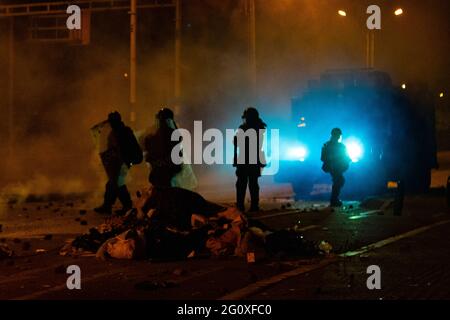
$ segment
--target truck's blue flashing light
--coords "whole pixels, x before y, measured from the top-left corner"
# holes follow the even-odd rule
[[[350,137],[343,142],[346,146],[348,154],[351,160],[355,163],[359,161],[363,156],[364,151],[362,143],[357,139],[353,137]]]

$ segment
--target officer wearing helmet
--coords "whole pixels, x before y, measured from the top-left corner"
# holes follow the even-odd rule
[[[94,209],[97,213],[104,214],[112,214],[112,207],[118,198],[122,204],[123,208],[117,211],[119,215],[127,212],[132,206],[132,201],[128,190],[125,181],[128,170],[133,164],[139,164],[142,160],[142,152],[131,128],[127,127],[123,122],[120,114],[116,111],[109,114],[107,120],[93,127],[91,130],[96,131],[102,131],[101,127],[109,125],[110,131],[107,135],[105,144],[100,153],[100,157],[108,178],[108,181],[105,187],[104,199],[102,205]]]
[[[171,109],[164,107],[156,114],[156,131],[146,136],[144,142],[144,150],[146,153],[145,160],[150,164],[151,168],[149,176],[149,182],[155,187],[170,187],[172,179],[175,175],[181,171],[182,166],[173,163],[171,156],[172,149],[180,142],[178,141],[172,141],[171,139],[172,133],[178,128],[174,120],[174,114]]]
[[[342,206],[342,202],[339,199],[340,192],[345,183],[345,179],[343,173],[348,169],[350,161],[351,161],[345,145],[340,142],[342,135],[342,131],[338,128],[334,128],[331,132],[331,137],[329,141],[324,144],[321,154],[321,160],[323,163],[322,167],[323,171],[330,174],[332,178],[332,189],[330,202],[330,206],[334,207],[338,207]]]
[[[265,164],[265,159],[262,147],[265,131],[267,126],[261,119],[257,110],[253,107],[249,107],[244,112],[242,116],[244,123],[240,126],[234,139],[234,158],[233,165],[236,169],[237,182],[236,183],[236,198],[237,208],[243,212],[245,211],[245,198],[247,186],[249,187],[251,202],[250,211],[254,212],[259,211],[259,188],[258,179],[261,175],[261,171]]]

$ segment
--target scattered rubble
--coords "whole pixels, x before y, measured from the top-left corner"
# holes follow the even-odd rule
[[[9,248],[8,245],[2,243],[1,245],[0,243],[0,260],[1,260],[12,257],[14,255],[14,251]]]
[[[318,247],[323,253],[328,254],[331,252],[332,248],[331,244],[326,241],[321,241]]]
[[[176,276],[182,276],[186,274],[187,272],[187,271],[181,268],[178,268],[174,270],[173,273]]]
[[[135,284],[134,288],[138,290],[149,291],[155,290],[161,288],[173,288],[179,286],[179,284],[174,281],[166,280],[168,281],[145,281]]]

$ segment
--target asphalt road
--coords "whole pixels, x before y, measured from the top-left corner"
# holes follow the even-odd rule
[[[273,228],[291,227],[295,224],[302,228],[305,238],[313,240],[328,240],[333,246],[333,256],[288,261],[260,259],[257,251],[257,262],[249,265],[243,258],[227,257],[216,259],[195,259],[184,261],[158,263],[146,261],[98,260],[93,257],[72,258],[59,256],[58,250],[66,240],[102,222],[102,218],[89,210],[83,211],[91,206],[86,200],[15,204],[3,211],[0,222],[3,226],[0,238],[14,250],[17,257],[0,261],[0,299],[218,299],[235,295],[241,299],[340,299],[381,298],[385,299],[435,297],[449,299],[450,295],[441,286],[434,291],[421,291],[424,285],[448,280],[448,272],[444,266],[448,266],[448,224],[436,227],[406,239],[399,240],[380,249],[350,258],[340,258],[339,255],[415,229],[450,219],[442,191],[426,195],[407,197],[402,217],[394,216],[390,207],[383,211],[376,211],[387,199],[376,199],[363,208],[357,203],[347,203],[347,209],[333,212],[325,207],[325,203],[297,202],[287,209],[278,202],[269,202],[262,204],[267,210],[254,216]],[[364,287],[366,276],[365,272],[369,263],[381,265],[383,290],[374,292]],[[81,267],[82,290],[68,290],[66,268],[74,264]],[[253,286],[267,279],[276,279],[274,283],[242,295],[239,290]],[[296,270],[301,270],[298,275],[279,280],[276,278]],[[158,283],[151,288],[139,286],[148,281]],[[320,268],[322,263],[331,258],[332,262]],[[88,225],[82,225],[80,220],[85,220]],[[407,269],[415,271],[408,275]]]
[[[306,239],[318,241],[325,240],[333,245],[332,255],[310,259],[268,259],[256,252],[257,263],[248,264],[244,258],[230,257],[163,262],[112,260],[102,261],[92,257],[63,257],[58,254],[60,248],[67,240],[85,232],[103,222],[103,218],[91,210],[95,205],[95,199],[85,198],[38,201],[22,203],[0,203],[0,241],[15,251],[15,257],[0,260],[0,299],[180,299],[185,300],[216,299],[435,299],[449,299],[449,246],[450,216],[443,189],[435,189],[428,194],[407,197],[402,216],[394,216],[389,197],[373,199],[364,203],[346,202],[345,209],[334,211],[328,209],[325,202],[292,202],[282,198],[266,198],[262,206],[265,211],[252,216],[276,230],[297,225],[302,231]],[[440,169],[433,173],[433,186],[440,187],[444,185],[450,169],[450,153],[440,153]],[[368,276],[366,272],[369,265],[379,265],[381,272],[381,290],[368,290],[365,284]],[[78,265],[81,270],[81,290],[68,290],[66,268],[70,265]],[[149,287],[142,283],[157,283]],[[349,251],[351,256],[343,257]]]
[[[382,248],[374,250],[362,255],[340,260],[321,269],[306,273],[279,283],[250,297],[250,299],[264,300],[285,299],[318,300],[342,299],[355,300],[361,299],[368,300],[411,300],[415,299],[422,300],[429,299],[433,300],[450,299],[450,275],[448,251],[450,244],[450,239],[448,235],[450,231],[450,222],[410,238],[403,239]],[[381,289],[368,290],[366,282],[369,276],[367,268],[373,265],[377,265],[380,269]]]

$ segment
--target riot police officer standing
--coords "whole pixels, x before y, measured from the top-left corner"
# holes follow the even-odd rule
[[[181,171],[182,166],[178,164],[174,164],[171,157],[172,149],[180,142],[171,140],[172,133],[178,129],[174,119],[174,114],[172,110],[168,108],[162,108],[156,115],[156,132],[151,133],[145,137],[144,143],[145,159],[151,166],[151,170],[149,176],[149,182],[155,187],[170,187],[174,176]]]
[[[338,128],[334,128],[331,133],[331,139],[323,145],[321,155],[321,160],[323,163],[322,170],[330,174],[332,178],[332,189],[330,202],[330,206],[334,207],[338,207],[342,206],[342,202],[338,199],[342,188],[344,186],[345,180],[343,173],[349,168],[350,158],[347,152],[346,146],[340,142],[342,135],[342,131]]]
[[[245,211],[245,199],[247,184],[250,192],[251,204],[250,212],[254,212],[259,211],[259,188],[258,179],[261,175],[261,171],[265,164],[265,157],[262,148],[266,125],[261,119],[258,112],[255,108],[251,107],[245,110],[242,116],[244,123],[240,126],[234,139],[234,161],[233,166],[235,166],[237,179],[236,188],[237,208],[243,212]]]

